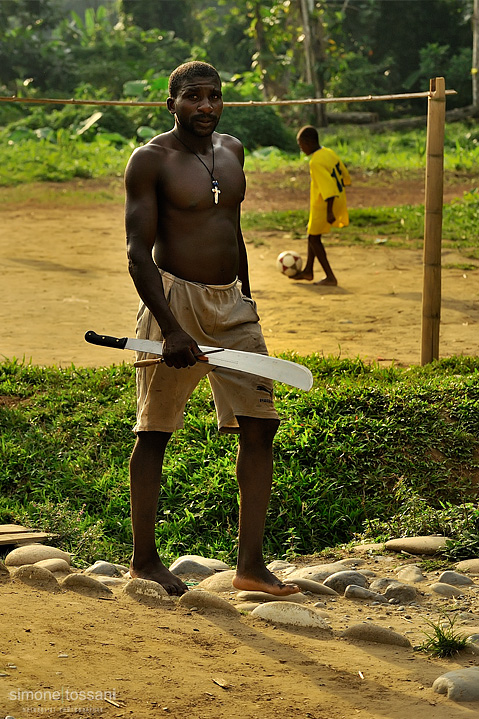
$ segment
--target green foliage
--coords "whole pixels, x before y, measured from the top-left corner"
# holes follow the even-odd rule
[[[361,535],[364,539],[373,537],[381,541],[385,541],[392,536],[423,536],[429,534],[436,534],[448,537],[459,537],[459,539],[449,539],[444,555],[451,559],[461,559],[472,556],[472,548],[469,538],[479,519],[479,511],[474,503],[466,502],[459,505],[448,502],[439,501],[437,506],[431,506],[426,498],[415,494],[411,495],[407,482],[400,482],[395,488],[395,499],[400,509],[398,513],[385,519],[380,517],[369,520],[366,531]]]
[[[42,164],[50,164],[50,155],[59,152],[49,145],[62,145],[66,151],[60,156],[60,165],[66,170],[58,173],[58,180],[75,176],[75,164],[80,153],[87,163],[90,152],[91,177],[121,174],[128,156],[134,146],[148,140],[154,134],[171,128],[171,116],[163,107],[157,110],[108,107],[101,108],[102,115],[82,136],[77,133],[94,112],[91,107],[68,105],[49,111],[39,106],[25,119],[13,122],[0,132],[0,161],[1,185],[37,180],[43,173]],[[350,168],[371,174],[371,190],[373,194],[376,173],[388,172],[401,179],[413,171],[425,168],[425,130],[401,131],[377,134],[362,128],[345,127],[340,130],[329,128],[322,133],[322,143],[334,148]],[[411,238],[421,236],[422,206],[356,210],[352,227],[366,226],[371,219],[376,232]],[[258,108],[259,115],[252,114],[251,118],[265,117],[264,125],[258,124],[258,132],[249,120],[230,127],[228,118],[237,108],[226,108],[219,130],[235,134],[253,146],[274,141],[290,150],[297,145],[271,108]],[[445,170],[473,173],[479,162],[479,131],[468,123],[447,125],[445,141]],[[306,158],[272,147],[262,147],[246,156],[245,171],[266,173],[282,169],[287,183],[298,172],[306,173]],[[471,192],[459,201],[444,208],[445,237],[459,242],[471,239],[477,218],[477,192],[471,186]],[[129,148],[114,161],[113,145]],[[101,169],[97,163],[100,148],[105,152],[106,166]],[[74,137],[76,150],[71,154],[69,140]],[[244,119],[254,108],[241,108]],[[304,230],[303,215],[299,216],[301,234]],[[137,131],[144,127],[151,128],[151,132]],[[152,87],[159,78],[151,80]],[[89,94],[89,88],[85,87],[83,91]],[[112,145],[110,154],[108,143]],[[84,143],[85,138],[91,145]]]
[[[404,87],[409,90],[419,84],[427,88],[430,78],[441,76],[447,78],[447,88],[454,88],[458,94],[449,98],[448,107],[459,107],[470,104],[472,100],[472,85],[470,79],[470,69],[472,65],[472,48],[462,48],[454,55],[449,45],[441,45],[435,42],[428,44],[419,50],[420,61],[418,69],[404,80]]]
[[[294,151],[297,147],[295,135],[292,131],[288,131],[276,110],[270,106],[258,106],[254,107],[226,107],[223,112],[219,131],[238,137],[249,151],[259,147],[274,146],[285,151]],[[226,82],[223,91],[224,100],[229,102],[242,101],[249,99],[244,90],[239,90]]]
[[[476,514],[476,520],[475,525],[472,529],[468,525],[463,532],[457,532],[458,537],[446,540],[446,547],[443,551],[443,555],[452,561],[456,562],[473,557],[477,557],[479,553],[479,525]]]
[[[43,181],[61,182],[75,178],[91,178],[121,176],[134,146],[126,144],[119,146],[115,135],[111,140],[107,134],[98,136],[94,143],[83,143],[79,138],[72,138],[66,131],[58,130],[51,139],[39,139],[29,130],[19,131],[22,137],[14,136],[9,144],[3,146],[0,151],[1,160],[0,171],[0,186],[14,185],[28,182]]]
[[[310,366],[316,381],[311,393],[301,393],[283,385],[277,385],[277,404],[283,420],[275,442],[275,481],[267,520],[265,550],[270,557],[310,553],[354,539],[365,527],[370,538],[380,537],[385,530],[374,520],[390,517],[391,530],[408,532],[405,498],[419,497],[410,525],[428,531],[448,529],[451,537],[459,540],[466,526],[460,519],[472,515],[477,492],[470,478],[477,471],[479,386],[479,361],[475,358],[455,358],[423,368],[383,369],[362,362],[311,355],[307,358],[293,357]],[[98,369],[36,367],[12,361],[0,364],[0,464],[0,522],[17,521],[59,533],[59,543],[85,562],[101,557],[126,562],[132,545],[129,517],[128,460],[132,449],[135,400],[133,368],[124,365]],[[185,428],[174,435],[168,449],[157,517],[157,542],[168,558],[184,553],[205,553],[232,559],[236,549],[238,500],[234,469],[238,438],[217,433],[212,396],[206,381],[201,383],[186,407]]]
[[[411,6],[406,14],[396,1],[391,4],[363,2],[345,6],[340,10],[332,3],[316,5],[308,21],[301,15],[300,4],[275,0],[259,3],[252,0],[222,0],[213,7],[206,0],[184,3],[123,0],[107,0],[96,9],[88,7],[82,12],[66,12],[60,0],[3,0],[0,9],[0,89],[20,96],[39,92],[53,97],[74,96],[78,87],[86,83],[103,90],[104,97],[120,97],[125,84],[138,79],[149,80],[152,73],[167,77],[175,66],[189,59],[207,60],[216,65],[225,78],[234,76],[236,86],[248,89],[249,97],[302,97],[314,94],[309,67],[325,87],[325,96],[363,95],[427,89],[429,77],[445,74],[449,87],[454,87],[459,95],[448,100],[451,106],[469,104],[471,93],[470,71],[472,39],[467,14],[462,5],[445,0],[432,0],[427,7],[420,3]],[[395,106],[391,103],[359,104],[358,109],[374,110],[382,115],[423,112],[423,104],[411,102]],[[248,147],[257,147],[249,118],[233,117],[232,126],[239,127]],[[304,109],[288,108],[282,114],[288,124],[304,124]],[[259,144],[286,145],[273,128],[269,134],[276,138]],[[260,113],[258,123],[264,134],[271,116]],[[0,122],[10,121],[16,114],[0,108]],[[313,57],[306,52],[307,35],[312,34]],[[138,125],[155,125],[144,118]],[[390,26],[396,30],[391,37]]]
[[[417,650],[427,652],[435,657],[440,658],[452,657],[467,646],[467,638],[456,631],[455,626],[458,617],[443,612],[442,619],[436,623],[426,620],[432,629],[432,633],[428,633],[424,632],[426,639],[424,643],[417,647]]]

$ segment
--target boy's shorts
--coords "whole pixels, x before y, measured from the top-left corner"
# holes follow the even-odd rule
[[[225,432],[238,432],[237,416],[278,419],[273,400],[273,382],[268,379],[238,371],[212,366],[203,362],[198,362],[192,367],[180,369],[171,368],[163,363],[137,369],[137,420],[133,432],[154,431],[171,433],[183,426],[184,409],[188,399],[202,377],[208,375],[215,403],[219,430]],[[183,330],[192,336],[199,345],[221,347],[268,355],[260,325],[255,302],[241,293],[241,283],[238,279],[228,285],[207,285],[185,281],[161,270],[165,298]],[[142,339],[163,340],[159,326],[149,309],[141,302],[138,314],[136,336]],[[138,360],[157,356],[144,353],[137,353]]]

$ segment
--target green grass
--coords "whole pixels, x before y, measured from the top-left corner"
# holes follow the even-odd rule
[[[59,135],[56,143],[41,139],[37,140],[29,139],[9,144],[0,131],[0,188],[35,182],[63,182],[79,178],[88,179],[122,176],[127,162],[134,145],[125,145],[120,147],[101,139],[88,144],[78,139],[71,139],[67,134]]]
[[[134,146],[140,144],[135,140],[117,142],[108,135],[97,135],[94,141],[87,143],[67,130],[52,131],[49,139],[31,137],[32,132],[11,132],[0,129],[0,186],[12,186],[29,182],[44,181],[60,182],[77,178],[96,178],[122,175],[127,161]],[[321,144],[333,147],[344,160],[350,169],[370,173],[372,178],[378,173],[385,171],[399,177],[425,168],[426,128],[377,133],[366,127],[332,127],[321,130]],[[445,134],[444,163],[446,171],[465,173],[476,173],[479,165],[479,132],[475,126],[467,123],[452,123],[447,125]],[[280,169],[293,174],[305,165],[308,159],[298,153],[289,155],[274,148],[264,148],[247,155],[245,165],[246,172],[273,172]]]
[[[382,171],[393,172],[397,176],[415,170],[424,170],[426,162],[426,127],[417,129],[376,132],[365,126],[332,126],[320,130],[320,144],[333,148],[344,161],[350,169],[360,169],[373,175]],[[476,173],[479,162],[479,132],[475,123],[448,123],[445,129],[444,152],[444,167],[446,171],[469,173]],[[246,157],[246,171],[255,170],[265,172],[286,169],[294,172],[308,160],[304,156],[292,155],[275,150],[257,150]]]
[[[400,205],[393,207],[377,207],[350,209],[350,225],[339,232],[333,232],[328,237],[328,242],[340,241],[342,245],[355,244],[370,245],[378,239],[386,240],[390,247],[422,248],[424,232],[424,205]],[[479,259],[479,249],[477,243],[477,227],[479,223],[479,192],[473,191],[465,195],[463,199],[443,206],[443,247],[463,250],[469,259]],[[291,233],[294,237],[304,237],[308,219],[308,209],[304,210],[264,212],[245,212],[242,218],[242,228],[246,231],[278,231]],[[479,266],[468,264],[468,270]]]
[[[432,633],[425,633],[426,639],[417,649],[421,651],[427,652],[434,657],[441,658],[451,657],[463,650],[467,645],[467,638],[462,635],[455,630],[456,616],[450,615],[444,613],[442,619],[436,623],[429,621],[428,622],[432,629]]]
[[[275,482],[267,520],[265,549],[268,556],[280,557],[314,553],[361,536],[379,537],[387,533],[387,523],[406,534],[420,526],[423,532],[443,530],[456,540],[475,523],[477,510],[456,508],[476,503],[479,465],[479,358],[452,358],[419,369],[382,368],[359,361],[313,355],[307,358],[294,357],[308,365],[316,378],[312,392],[302,393],[283,385],[277,385],[278,408],[283,420],[275,441]],[[44,368],[8,361],[0,365],[0,523],[14,521],[57,532],[56,544],[72,551],[79,564],[100,558],[127,562],[132,542],[129,515],[128,460],[134,441],[134,378],[131,366],[123,365],[97,369],[73,368]],[[204,553],[234,561],[237,539],[238,497],[234,469],[238,438],[217,434],[213,402],[207,382],[203,382],[188,403],[185,428],[174,436],[168,449],[157,521],[157,539],[163,553],[170,558],[186,553]],[[408,527],[407,516],[398,524],[406,500],[411,508],[414,499],[417,506]],[[461,524],[450,519],[460,513],[469,519]]]

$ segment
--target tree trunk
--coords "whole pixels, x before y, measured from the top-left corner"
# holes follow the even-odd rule
[[[314,0],[299,0],[299,6],[303,26],[304,38],[305,78],[307,83],[313,86],[315,98],[322,98],[324,91],[324,82],[323,69],[325,61],[324,44],[324,29],[320,18],[314,18]],[[318,104],[314,106],[316,124],[321,127],[327,126],[327,118],[324,105]]]

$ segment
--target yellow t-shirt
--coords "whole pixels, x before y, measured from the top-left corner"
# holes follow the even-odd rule
[[[309,160],[311,181],[310,190],[310,213],[307,233],[313,235],[325,234],[330,231],[332,226],[336,227],[343,227],[349,225],[349,219],[346,202],[346,195],[344,187],[351,184],[350,176],[346,167],[334,151],[326,147],[322,147],[311,155]],[[327,222],[327,199],[334,196],[333,211],[336,219],[333,225]]]

